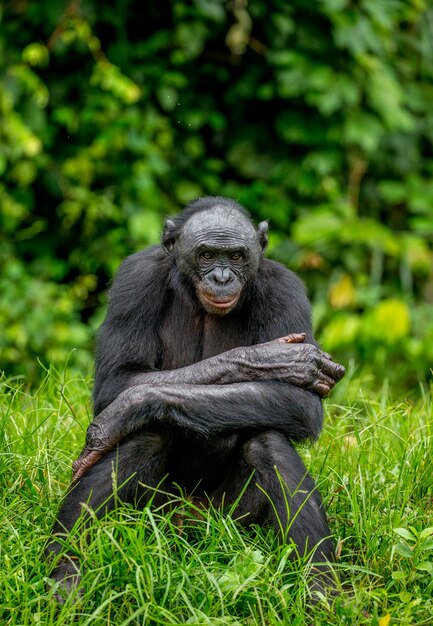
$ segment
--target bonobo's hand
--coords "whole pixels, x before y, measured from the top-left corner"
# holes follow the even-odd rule
[[[114,445],[105,441],[98,435],[100,430],[98,426],[93,423],[89,425],[86,435],[86,442],[84,447],[78,458],[74,462],[72,466],[73,474],[73,480],[77,480],[83,476],[83,474],[100,460]]]
[[[304,333],[288,335],[269,342],[239,349],[242,367],[250,373],[253,380],[275,380],[292,384],[305,389],[313,391],[322,397],[328,394],[335,385],[345,374],[345,370],[343,366],[333,361],[332,356],[313,345],[303,343],[306,335]]]

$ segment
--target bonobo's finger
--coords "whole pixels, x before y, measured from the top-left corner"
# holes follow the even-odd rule
[[[340,364],[325,359],[322,363],[321,371],[329,376],[331,376],[335,381],[339,381],[345,374],[345,368]]]
[[[74,481],[80,478],[92,467],[103,457],[103,453],[99,451],[93,451],[83,452],[73,464],[72,467],[73,473],[73,477],[72,477]]]
[[[315,381],[312,386],[311,389],[321,397],[325,396],[330,392],[331,388],[326,384],[320,381]]]
[[[301,343],[305,340],[306,336],[306,333],[292,333],[277,339],[274,341],[281,343]]]
[[[333,357],[329,353],[322,351],[324,350],[318,350],[320,351],[320,355],[325,358],[331,361],[333,361]]]
[[[320,377],[320,382],[325,385],[331,389],[335,386],[336,382],[336,380],[329,376],[328,376],[323,372],[321,372]]]

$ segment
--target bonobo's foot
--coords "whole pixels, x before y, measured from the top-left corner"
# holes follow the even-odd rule
[[[79,588],[81,580],[81,574],[77,563],[72,556],[64,556],[57,567],[55,568],[50,577],[58,584],[54,597],[59,604],[63,604],[69,596],[78,590],[78,596],[83,595],[83,590]]]
[[[336,573],[332,569],[325,566],[313,566],[311,570],[311,577],[308,581],[308,586],[310,594],[309,604],[314,606],[324,598],[331,605],[339,595],[338,586],[339,581]]]

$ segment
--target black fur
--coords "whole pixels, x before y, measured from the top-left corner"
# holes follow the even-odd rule
[[[176,483],[186,492],[200,497],[207,496],[215,503],[235,501],[253,470],[255,474],[236,509],[244,523],[270,523],[278,530],[287,529],[287,539],[294,541],[300,551],[313,550],[313,559],[333,561],[333,547],[319,494],[292,443],[316,438],[321,430],[323,414],[319,394],[301,384],[291,384],[278,377],[261,380],[258,373],[245,380],[232,374],[224,375],[224,368],[232,349],[266,343],[292,333],[307,333],[302,349],[317,345],[312,334],[310,305],[301,282],[295,274],[276,262],[260,257],[257,273],[247,278],[238,306],[226,315],[213,315],[206,312],[195,295],[193,286],[186,284],[178,270],[174,249],[186,223],[193,215],[203,211],[204,217],[219,204],[241,213],[242,219],[249,220],[247,212],[232,201],[221,198],[205,198],[194,202],[167,224],[163,234],[163,247],[153,246],[126,259],[120,268],[111,289],[107,316],[100,330],[97,349],[94,407],[97,418],[104,434],[113,425],[119,444],[82,476],[64,502],[54,532],[69,531],[80,514],[80,503],[89,500],[94,509],[110,497],[112,464],[116,465],[118,485],[128,480],[119,495],[123,500],[144,506],[150,493],[144,485],[156,487],[164,480],[163,489],[171,491]],[[60,545],[54,540],[49,549],[57,551]],[[242,360],[242,350],[232,353]],[[116,505],[113,500],[103,510]],[[168,378],[158,379],[165,371]],[[65,576],[63,567],[58,579]]]

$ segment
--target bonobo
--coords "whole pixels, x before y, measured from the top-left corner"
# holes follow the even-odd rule
[[[97,348],[94,394],[94,420],[88,429],[85,447],[73,467],[74,482],[62,505],[48,551],[60,552],[59,539],[72,528],[86,502],[101,516],[121,500],[143,508],[151,497],[157,506],[179,487],[184,492],[217,505],[236,503],[235,514],[243,524],[270,524],[296,545],[300,554],[311,553],[312,561],[325,563],[333,560],[333,545],[319,494],[293,443],[316,438],[321,430],[323,414],[321,400],[344,374],[344,368],[318,348],[312,333],[310,307],[301,281],[284,266],[262,257],[267,243],[268,223],[262,222],[255,229],[247,213],[237,202],[221,197],[207,197],[192,201],[180,215],[166,221],[160,246],[153,246],[125,259],[112,285],[107,316],[100,331]],[[52,574],[68,590],[79,582],[78,568],[67,554]],[[114,468],[118,497],[112,497]]]

